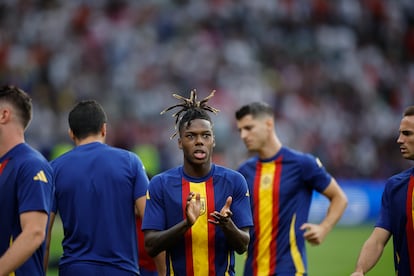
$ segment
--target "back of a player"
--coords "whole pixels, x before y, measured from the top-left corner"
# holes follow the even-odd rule
[[[148,180],[141,162],[137,156],[127,151],[114,148],[100,142],[95,142],[87,144],[80,145],[52,162],[56,178],[55,211],[59,212],[63,223],[65,236],[62,243],[64,252],[59,264],[60,270],[60,275],[109,275],[137,275],[138,271],[137,246],[134,205],[134,201],[145,194]]]

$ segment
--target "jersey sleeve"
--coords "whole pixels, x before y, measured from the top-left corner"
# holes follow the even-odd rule
[[[383,228],[391,232],[391,222],[390,217],[391,219],[390,198],[390,188],[391,186],[390,181],[387,181],[382,195],[380,211],[378,218],[376,222],[375,227],[378,227]]]
[[[17,194],[19,203],[19,213],[30,211],[42,211],[49,214],[51,207],[52,199],[54,188],[52,170],[49,164],[45,161],[39,159],[31,158],[25,161],[18,172],[19,181],[18,192]]]
[[[231,210],[233,213],[232,219],[238,228],[250,227],[253,225],[252,214],[250,206],[250,194],[247,183],[245,179],[241,174],[237,173],[234,177],[234,192],[232,202]]]
[[[320,160],[316,157],[309,154],[305,154],[303,158],[303,169],[302,171],[304,180],[311,188],[316,190],[321,193],[326,189],[331,181],[332,177],[326,170]]]
[[[151,180],[149,184],[146,199],[146,205],[142,222],[142,230],[164,230],[166,227],[165,223],[166,219],[165,208],[163,199],[162,188],[162,178],[159,176],[154,176]]]
[[[148,186],[149,180],[144,166],[142,162],[138,156],[132,153],[131,152],[132,165],[135,170],[134,197],[136,199],[140,197],[145,196]]]

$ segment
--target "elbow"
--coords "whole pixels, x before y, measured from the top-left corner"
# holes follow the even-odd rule
[[[156,257],[161,251],[162,250],[158,250],[156,245],[152,242],[150,238],[146,237],[145,236],[144,242],[144,246],[146,251],[148,255],[152,258]]]
[[[344,209],[346,209],[348,205],[348,199],[346,195],[344,193],[343,200],[342,199],[343,203]]]
[[[147,245],[149,244],[145,243],[145,249],[148,255],[152,258],[156,257],[160,252],[156,250],[153,246]]]
[[[38,228],[34,229],[31,231],[31,235],[33,243],[34,244],[38,247],[45,241],[46,235],[46,230]]]
[[[246,246],[245,246],[235,249],[236,253],[240,255],[246,252],[248,248],[247,244]]]
[[[244,235],[243,243],[242,243],[236,248],[235,249],[236,253],[240,254],[240,255],[244,253],[248,250],[248,248],[250,240],[250,236],[248,232],[245,232],[245,237]]]

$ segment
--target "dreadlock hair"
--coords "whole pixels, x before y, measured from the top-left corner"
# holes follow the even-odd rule
[[[213,107],[207,105],[208,100],[212,98],[215,94],[215,90],[212,91],[209,96],[205,97],[202,101],[197,101],[197,96],[196,91],[194,88],[190,93],[190,98],[186,98],[180,95],[174,93],[172,96],[179,100],[182,100],[182,102],[178,104],[169,107],[163,110],[160,114],[162,115],[167,112],[175,108],[181,107],[181,109],[172,115],[175,119],[175,131],[170,138],[171,139],[173,138],[182,130],[183,126],[189,126],[192,120],[197,119],[203,119],[208,120],[211,124],[212,121],[207,111],[211,112],[215,114],[219,112],[219,110]]]

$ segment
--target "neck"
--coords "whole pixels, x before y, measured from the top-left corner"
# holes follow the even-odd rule
[[[9,151],[17,145],[25,142],[24,135],[24,130],[16,129],[9,129],[1,132],[0,139],[0,157],[3,156]]]
[[[74,141],[76,146],[84,145],[87,144],[95,142],[104,143],[104,137],[96,135],[97,136],[89,136],[83,139],[77,139],[77,137]]]
[[[199,164],[190,164],[186,162],[185,162],[183,166],[183,169],[186,174],[192,177],[193,177],[197,178],[206,176],[210,171],[212,166],[212,163],[210,162],[198,165]]]
[[[280,141],[276,135],[274,135],[269,139],[271,140],[259,150],[258,153],[260,159],[267,159],[272,157],[277,154],[280,150],[282,146],[281,142]]]

